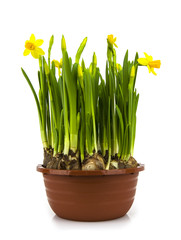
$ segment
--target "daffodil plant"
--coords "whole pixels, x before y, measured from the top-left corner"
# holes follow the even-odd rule
[[[75,63],[68,55],[66,43],[64,36],[62,36],[61,44],[62,56],[57,60],[51,60],[51,51],[54,40],[53,35],[50,39],[48,51],[48,60],[43,56],[45,53],[40,47],[44,41],[40,39],[36,40],[33,34],[25,43],[24,57],[30,54],[36,59],[38,59],[39,67],[38,73],[39,89],[37,94],[32,83],[24,70],[22,69],[23,74],[29,85],[34,96],[38,112],[41,136],[44,150],[44,167],[59,169],[80,169],[84,170],[109,169],[132,167],[136,167],[137,163],[133,156],[136,131],[136,114],[139,97],[135,87],[137,73],[139,65],[147,66],[149,71],[155,75],[154,68],[160,68],[160,60],[153,61],[152,57],[145,53],[145,58],[139,58],[137,52],[134,61],[128,61],[128,51],[127,51],[122,65],[117,62],[116,57],[116,39],[112,35],[108,35],[107,40],[107,55],[105,81],[103,78],[97,65],[97,58],[95,53],[93,53],[92,61],[88,67],[86,67],[84,60],[80,61],[81,56],[87,42],[87,37],[83,40],[78,49],[75,58]]]

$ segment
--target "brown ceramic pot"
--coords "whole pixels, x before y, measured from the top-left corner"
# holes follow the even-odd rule
[[[128,211],[133,203],[136,190],[138,175],[140,171],[144,170],[144,165],[141,165],[135,168],[131,168],[115,170],[99,170],[93,171],[71,170],[65,170],[47,169],[38,164],[37,171],[42,172],[43,174],[46,191],[49,203],[55,214],[62,218],[81,221],[97,221],[114,219],[125,215]]]

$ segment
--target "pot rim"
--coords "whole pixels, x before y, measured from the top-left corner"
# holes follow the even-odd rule
[[[144,164],[138,164],[140,165],[134,168],[119,169],[105,170],[64,170],[52,169],[48,169],[44,167],[40,164],[38,164],[36,170],[44,174],[58,175],[65,176],[78,176],[76,177],[84,176],[82,177],[89,176],[102,176],[117,175],[130,174],[137,173],[144,170],[145,168]]]

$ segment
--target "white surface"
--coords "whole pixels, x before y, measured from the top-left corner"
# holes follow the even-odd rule
[[[0,238],[4,240],[15,239],[23,240],[36,239],[120,239],[166,239],[181,239],[180,226],[181,203],[180,190],[181,180],[180,175],[181,163],[180,150],[181,120],[180,95],[181,81],[180,66],[181,45],[180,24],[181,20],[179,0],[165,1],[158,0],[146,1],[114,1],[67,1],[28,1],[1,1],[0,6],[1,37],[0,42],[1,89],[0,98],[1,115],[0,122],[0,144],[1,148],[0,161],[0,184],[1,188],[0,207]],[[162,61],[161,69],[157,70],[158,76],[156,77],[148,73],[146,68],[140,68],[137,80],[137,88],[140,95],[138,114],[137,134],[135,148],[135,158],[146,165],[146,170],[140,173],[135,201],[130,211],[125,217],[113,221],[94,223],[85,223],[69,221],[57,218],[49,208],[41,174],[36,172],[35,168],[37,164],[42,162],[42,149],[36,107],[32,94],[19,68],[24,67],[37,90],[38,84],[36,72],[38,68],[37,62],[30,56],[23,58],[24,43],[29,37],[33,32],[36,37],[44,39],[43,49],[47,51],[48,42],[51,34],[55,34],[55,43],[52,53],[52,58],[59,59],[61,51],[60,45],[61,35],[65,35],[69,54],[73,57],[82,39],[88,35],[88,42],[83,56],[88,64],[92,56],[93,51],[97,53],[98,63],[104,73],[106,50],[106,36],[111,33],[117,36],[118,53],[121,62],[127,47],[130,51],[131,60],[137,50],[142,57],[144,51]]]

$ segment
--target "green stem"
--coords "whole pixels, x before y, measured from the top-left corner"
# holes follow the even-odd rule
[[[64,128],[65,132],[64,139],[64,154],[67,155],[68,155],[69,151],[69,126],[68,111],[67,95],[67,94],[65,82],[65,78],[63,75],[63,96],[64,100],[63,101],[64,117]]]
[[[70,63],[67,52],[65,49],[62,49],[63,57],[63,71],[65,82],[67,89],[67,94],[69,102],[69,107],[70,125],[70,149],[74,152],[76,152],[77,148],[77,144],[78,140],[77,135],[77,73],[76,75],[77,69],[77,65],[74,65],[73,69],[73,73],[72,74]]]
[[[92,100],[91,104],[92,108],[92,114],[93,126],[93,130],[94,142],[94,146],[96,153],[97,151],[97,138],[96,129],[95,116],[93,102],[93,95],[91,90],[91,98]]]
[[[48,148],[49,147],[48,145],[46,133],[45,129],[43,128],[42,119],[42,115],[40,107],[40,105],[37,95],[31,82],[26,73],[23,69],[24,68],[21,68],[22,72],[30,87],[30,88],[32,91],[37,107],[39,119],[40,129],[41,136],[42,142],[44,148]]]
[[[108,161],[106,166],[106,170],[109,170],[111,159],[111,123],[110,119],[111,121],[110,116],[110,96],[108,99]]]

